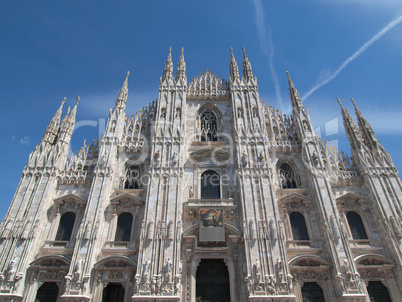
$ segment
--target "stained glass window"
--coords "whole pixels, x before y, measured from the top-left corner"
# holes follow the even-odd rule
[[[133,166],[128,167],[125,178],[124,187],[124,189],[139,189],[140,187],[140,167],[135,165],[131,165]]]
[[[214,115],[211,111],[207,111],[202,114],[200,119],[201,133],[201,141],[217,141],[217,120],[215,114]]]
[[[283,189],[296,188],[297,188],[296,182],[296,178],[293,170],[290,166],[290,165],[286,163],[282,163],[279,168],[280,185],[281,185]]]

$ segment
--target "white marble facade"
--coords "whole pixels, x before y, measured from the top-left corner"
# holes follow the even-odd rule
[[[289,93],[293,112],[289,117],[260,100],[256,78],[244,51],[242,77],[232,51],[230,59],[229,82],[207,70],[191,81],[187,80],[183,50],[174,76],[170,50],[160,82],[158,99],[130,117],[125,112],[128,90],[128,73],[109,117],[104,135],[68,157],[68,148],[75,122],[77,105],[62,118],[64,100],[49,124],[41,141],[31,154],[7,214],[0,227],[0,301],[44,301],[42,296],[58,301],[280,301],[369,301],[369,296],[384,301],[401,301],[402,292],[401,253],[401,212],[402,186],[397,170],[369,124],[354,103],[357,124],[340,102],[344,126],[351,144],[352,158],[315,136],[312,122],[289,75]],[[201,282],[197,273],[204,259],[223,262],[229,296],[220,300],[201,299],[196,282]]]

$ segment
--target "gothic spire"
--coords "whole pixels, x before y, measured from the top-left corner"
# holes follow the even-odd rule
[[[42,139],[42,142],[53,144],[57,136],[58,131],[59,129],[62,111],[66,98],[64,97],[60,106],[56,112],[54,116],[49,123],[45,131],[44,135]]]
[[[287,77],[288,77],[289,93],[291,101],[291,104],[294,110],[297,110],[297,112],[301,112],[299,111],[303,109],[303,106],[302,101],[298,92],[294,85],[293,81],[291,79],[288,71],[286,71]]]
[[[78,104],[80,100],[80,98],[78,95],[76,98],[76,103],[72,110],[70,114],[69,119],[70,125],[71,123],[73,124],[72,127],[74,127],[76,117],[77,107]]]
[[[121,89],[119,91],[118,96],[116,100],[115,107],[115,109],[125,109],[126,104],[127,100],[128,92],[128,83],[129,71],[127,71],[125,80],[123,84]]]
[[[186,81],[187,80],[186,75],[186,64],[184,60],[184,48],[182,48],[181,53],[180,59],[177,66],[176,80],[183,79]]]
[[[247,81],[253,78],[253,74],[251,65],[246,54],[245,48],[243,46],[243,54],[244,52],[243,59],[243,78],[247,79],[245,80]]]
[[[238,79],[239,79],[239,72],[238,65],[233,54],[233,48],[230,48],[231,52],[231,57],[229,65],[230,69],[230,78],[233,82],[234,81]]]
[[[355,112],[360,130],[361,132],[364,136],[366,143],[371,147],[377,148],[379,143],[373,130],[371,126],[365,118],[361,112],[356,105],[353,98],[351,98],[351,102],[353,103],[355,110]]]
[[[163,75],[163,81],[167,80],[171,80],[169,79],[173,78],[173,65],[171,53],[171,47],[169,47],[169,52],[167,60],[165,63],[165,65]]]
[[[75,124],[76,118],[77,106],[80,100],[79,96],[77,96],[77,100],[75,105],[71,111],[71,114],[70,111],[70,107],[69,107],[66,115],[62,121],[60,127],[60,131],[58,137],[58,141],[69,143],[69,142],[71,138],[72,134]]]
[[[353,151],[357,148],[356,147],[360,149],[362,141],[361,134],[359,129],[353,119],[350,115],[347,109],[342,106],[341,100],[338,97],[337,100],[341,108],[341,112],[342,114],[344,127],[349,140]]]

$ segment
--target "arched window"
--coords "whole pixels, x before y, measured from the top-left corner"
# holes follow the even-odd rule
[[[292,212],[289,216],[290,220],[293,237],[294,240],[309,240],[309,238],[305,221],[304,217],[301,213],[297,212]]]
[[[200,120],[200,124],[201,130],[200,128],[201,136],[200,134],[201,141],[216,141],[218,140],[217,133],[217,119],[215,115],[215,114],[210,111],[206,111],[201,115]]]
[[[368,239],[362,220],[359,214],[353,211],[349,211],[346,216],[348,221],[349,226],[353,239],[357,240],[360,239]]]
[[[220,179],[219,174],[214,171],[208,170],[203,173],[201,177],[201,198],[204,199],[220,199]]]
[[[115,238],[115,241],[130,241],[133,218],[132,214],[128,213],[124,213],[120,215],[119,215],[117,223]]]
[[[66,212],[68,213],[63,214],[60,220],[60,222],[56,236],[55,240],[58,241],[68,241],[70,240],[74,225],[76,216],[75,213],[71,212]]]
[[[280,185],[281,185],[283,189],[297,188],[296,181],[295,173],[294,172],[290,165],[286,163],[282,163],[279,167],[279,169]]]
[[[140,173],[141,169],[139,166],[135,165],[132,165],[127,168],[124,184],[124,189],[139,189],[140,187]]]
[[[102,302],[123,302],[124,300],[125,291],[123,287],[120,283],[110,283],[104,288],[102,298]]]
[[[315,282],[304,282],[304,283],[301,289],[302,295],[302,301],[305,302],[325,302],[324,295],[322,288]]]
[[[34,301],[37,302],[56,302],[57,300],[59,289],[56,283],[54,282],[46,282],[38,289],[36,297]]]
[[[387,287],[384,286],[381,281],[369,281],[368,283],[367,290],[370,298],[370,302],[371,301],[392,302]]]

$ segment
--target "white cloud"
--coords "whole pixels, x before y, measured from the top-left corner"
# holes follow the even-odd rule
[[[274,82],[275,91],[276,93],[276,97],[279,102],[281,109],[283,105],[279,80],[274,65],[274,47],[272,41],[272,34],[270,29],[268,26],[268,34],[267,36],[266,29],[264,9],[261,0],[253,0],[256,15],[256,19],[255,19],[258,31],[261,46],[264,54],[269,60],[269,65],[271,76]],[[268,40],[266,39],[268,35]]]
[[[23,136],[25,137],[20,139],[20,144],[23,145],[29,145],[29,144],[31,140],[31,138],[26,136]]]

